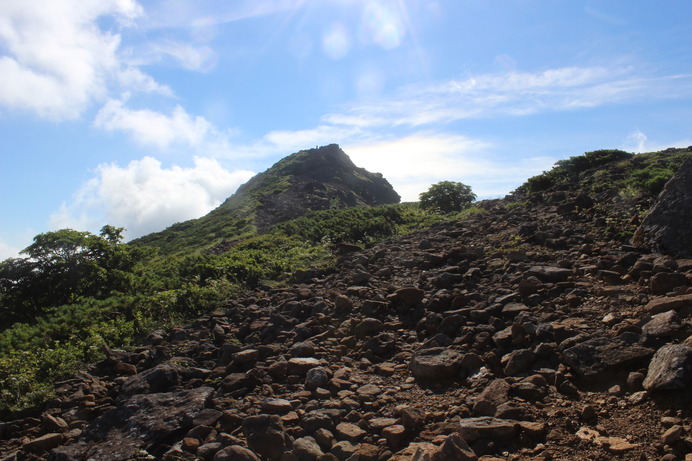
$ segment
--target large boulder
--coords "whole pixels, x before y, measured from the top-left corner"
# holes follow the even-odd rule
[[[692,159],[688,159],[668,182],[658,197],[651,210],[638,229],[633,238],[633,244],[640,246],[646,246],[657,252],[671,255],[677,258],[692,258],[692,226],[690,226],[690,216],[692,216]]]
[[[692,381],[692,347],[684,344],[669,344],[660,348],[651,360],[646,378],[643,383],[644,388],[649,391],[662,390],[686,390]]]
[[[138,450],[157,445],[167,440],[175,434],[183,433],[191,427],[195,416],[201,412],[214,390],[208,386],[194,389],[174,392],[136,395],[123,402],[123,404],[105,413],[88,425],[76,443],[54,449],[50,458],[55,461],[76,461],[86,459],[97,461],[114,461],[131,459],[133,453]]]

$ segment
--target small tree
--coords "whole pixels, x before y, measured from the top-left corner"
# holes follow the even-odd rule
[[[471,187],[462,183],[450,181],[443,181],[431,186],[428,191],[424,192],[419,195],[421,208],[437,212],[445,213],[458,212],[469,206],[476,199],[476,195],[472,192]]]

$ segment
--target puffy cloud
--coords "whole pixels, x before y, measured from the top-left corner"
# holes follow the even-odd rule
[[[131,109],[125,106],[122,101],[113,99],[108,101],[98,113],[94,122],[94,126],[109,131],[117,131],[124,132],[129,135],[138,143],[144,146],[154,146],[163,150],[174,144],[182,144],[193,147],[198,147],[209,144],[222,144],[226,142],[226,135],[220,132],[209,122],[203,117],[190,115],[179,105],[175,107],[169,115],[147,109]]]
[[[195,157],[193,167],[185,168],[174,165],[164,169],[160,161],[151,157],[145,157],[140,160],[132,161],[125,168],[112,164],[103,164],[97,167],[94,177],[84,184],[75,194],[71,203],[65,203],[51,218],[51,227],[56,228],[68,227],[91,230],[98,229],[106,223],[127,228],[127,238],[133,238],[163,229],[173,223],[202,216],[216,207],[252,176],[252,172],[244,170],[229,171],[223,168],[215,159]]]
[[[2,51],[0,58],[0,105],[13,109],[26,110],[51,119],[72,119],[78,117],[90,103],[106,94],[109,81],[118,79],[119,72],[132,75],[132,70],[123,65],[117,53],[121,37],[116,33],[104,30],[98,26],[98,20],[105,18],[112,19],[114,28],[127,24],[142,14],[141,8],[135,0],[33,0],[29,2],[13,1],[0,2],[0,44]]]
[[[343,146],[356,165],[382,174],[402,197],[402,201],[417,201],[420,193],[428,189],[431,184],[445,180],[459,181],[469,185],[479,197],[496,197],[505,195],[520,185],[520,181],[549,168],[556,160],[547,157],[526,159],[518,159],[509,167],[506,160],[492,156],[494,145],[483,140],[442,133],[422,132],[408,136],[384,141],[375,141]]]

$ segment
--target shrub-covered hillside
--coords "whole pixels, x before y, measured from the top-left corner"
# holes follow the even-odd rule
[[[68,229],[39,235],[22,258],[0,262],[0,418],[23,411],[39,404],[50,395],[53,382],[65,378],[85,364],[102,358],[106,348],[133,347],[155,328],[187,322],[221,307],[240,292],[260,286],[279,286],[290,283],[291,275],[300,270],[330,271],[335,262],[334,243],[351,243],[363,247],[447,220],[462,220],[471,213],[486,213],[485,208],[499,209],[481,202],[459,214],[445,216],[423,210],[415,204],[346,207],[353,198],[343,189],[320,188],[318,178],[329,176],[330,168],[323,168],[310,182],[314,195],[306,194],[305,181],[291,182],[288,178],[310,151],[280,162],[268,181],[257,179],[208,216],[172,227],[129,244],[121,241],[121,229],[106,226],[100,236]],[[550,171],[530,179],[511,196],[500,203],[506,210],[528,207],[533,203],[558,202],[565,191],[590,197],[582,204],[610,238],[626,241],[636,227],[636,214],[645,212],[662,185],[692,152],[688,149],[670,149],[662,152],[634,155],[619,151],[596,151],[560,162]],[[265,227],[263,234],[257,234],[257,209],[296,187],[324,208],[316,210],[303,209],[300,217]],[[378,179],[357,169],[347,169],[355,185]],[[515,245],[518,237],[508,235],[505,245]],[[319,191],[337,194],[326,202]],[[385,199],[369,196],[375,203]]]

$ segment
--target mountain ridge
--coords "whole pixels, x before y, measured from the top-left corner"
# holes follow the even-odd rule
[[[189,460],[358,460],[439,461],[454,459],[650,459],[685,460],[692,446],[692,259],[655,253],[652,246],[634,246],[629,240],[652,203],[666,202],[666,189],[692,195],[690,149],[635,155],[618,151],[596,151],[562,162],[504,199],[480,201],[472,213],[456,215],[414,232],[396,235],[338,254],[331,266],[305,272],[280,285],[261,284],[237,293],[186,325],[152,331],[138,346],[125,350],[107,349],[104,359],[55,387],[56,396],[38,413],[0,425],[0,459],[60,461],[134,459]],[[671,178],[683,185],[660,187],[660,178]]]
[[[175,224],[164,230],[135,239],[131,244],[158,247],[165,253],[171,252],[171,248],[212,248],[224,241],[233,240],[257,233],[265,233],[275,224],[299,217],[310,211],[344,208],[358,206],[375,206],[400,202],[400,197],[381,174],[369,172],[363,168],[358,168],[336,143],[325,146],[302,150],[283,158],[265,171],[254,176],[218,207],[202,217]]]

